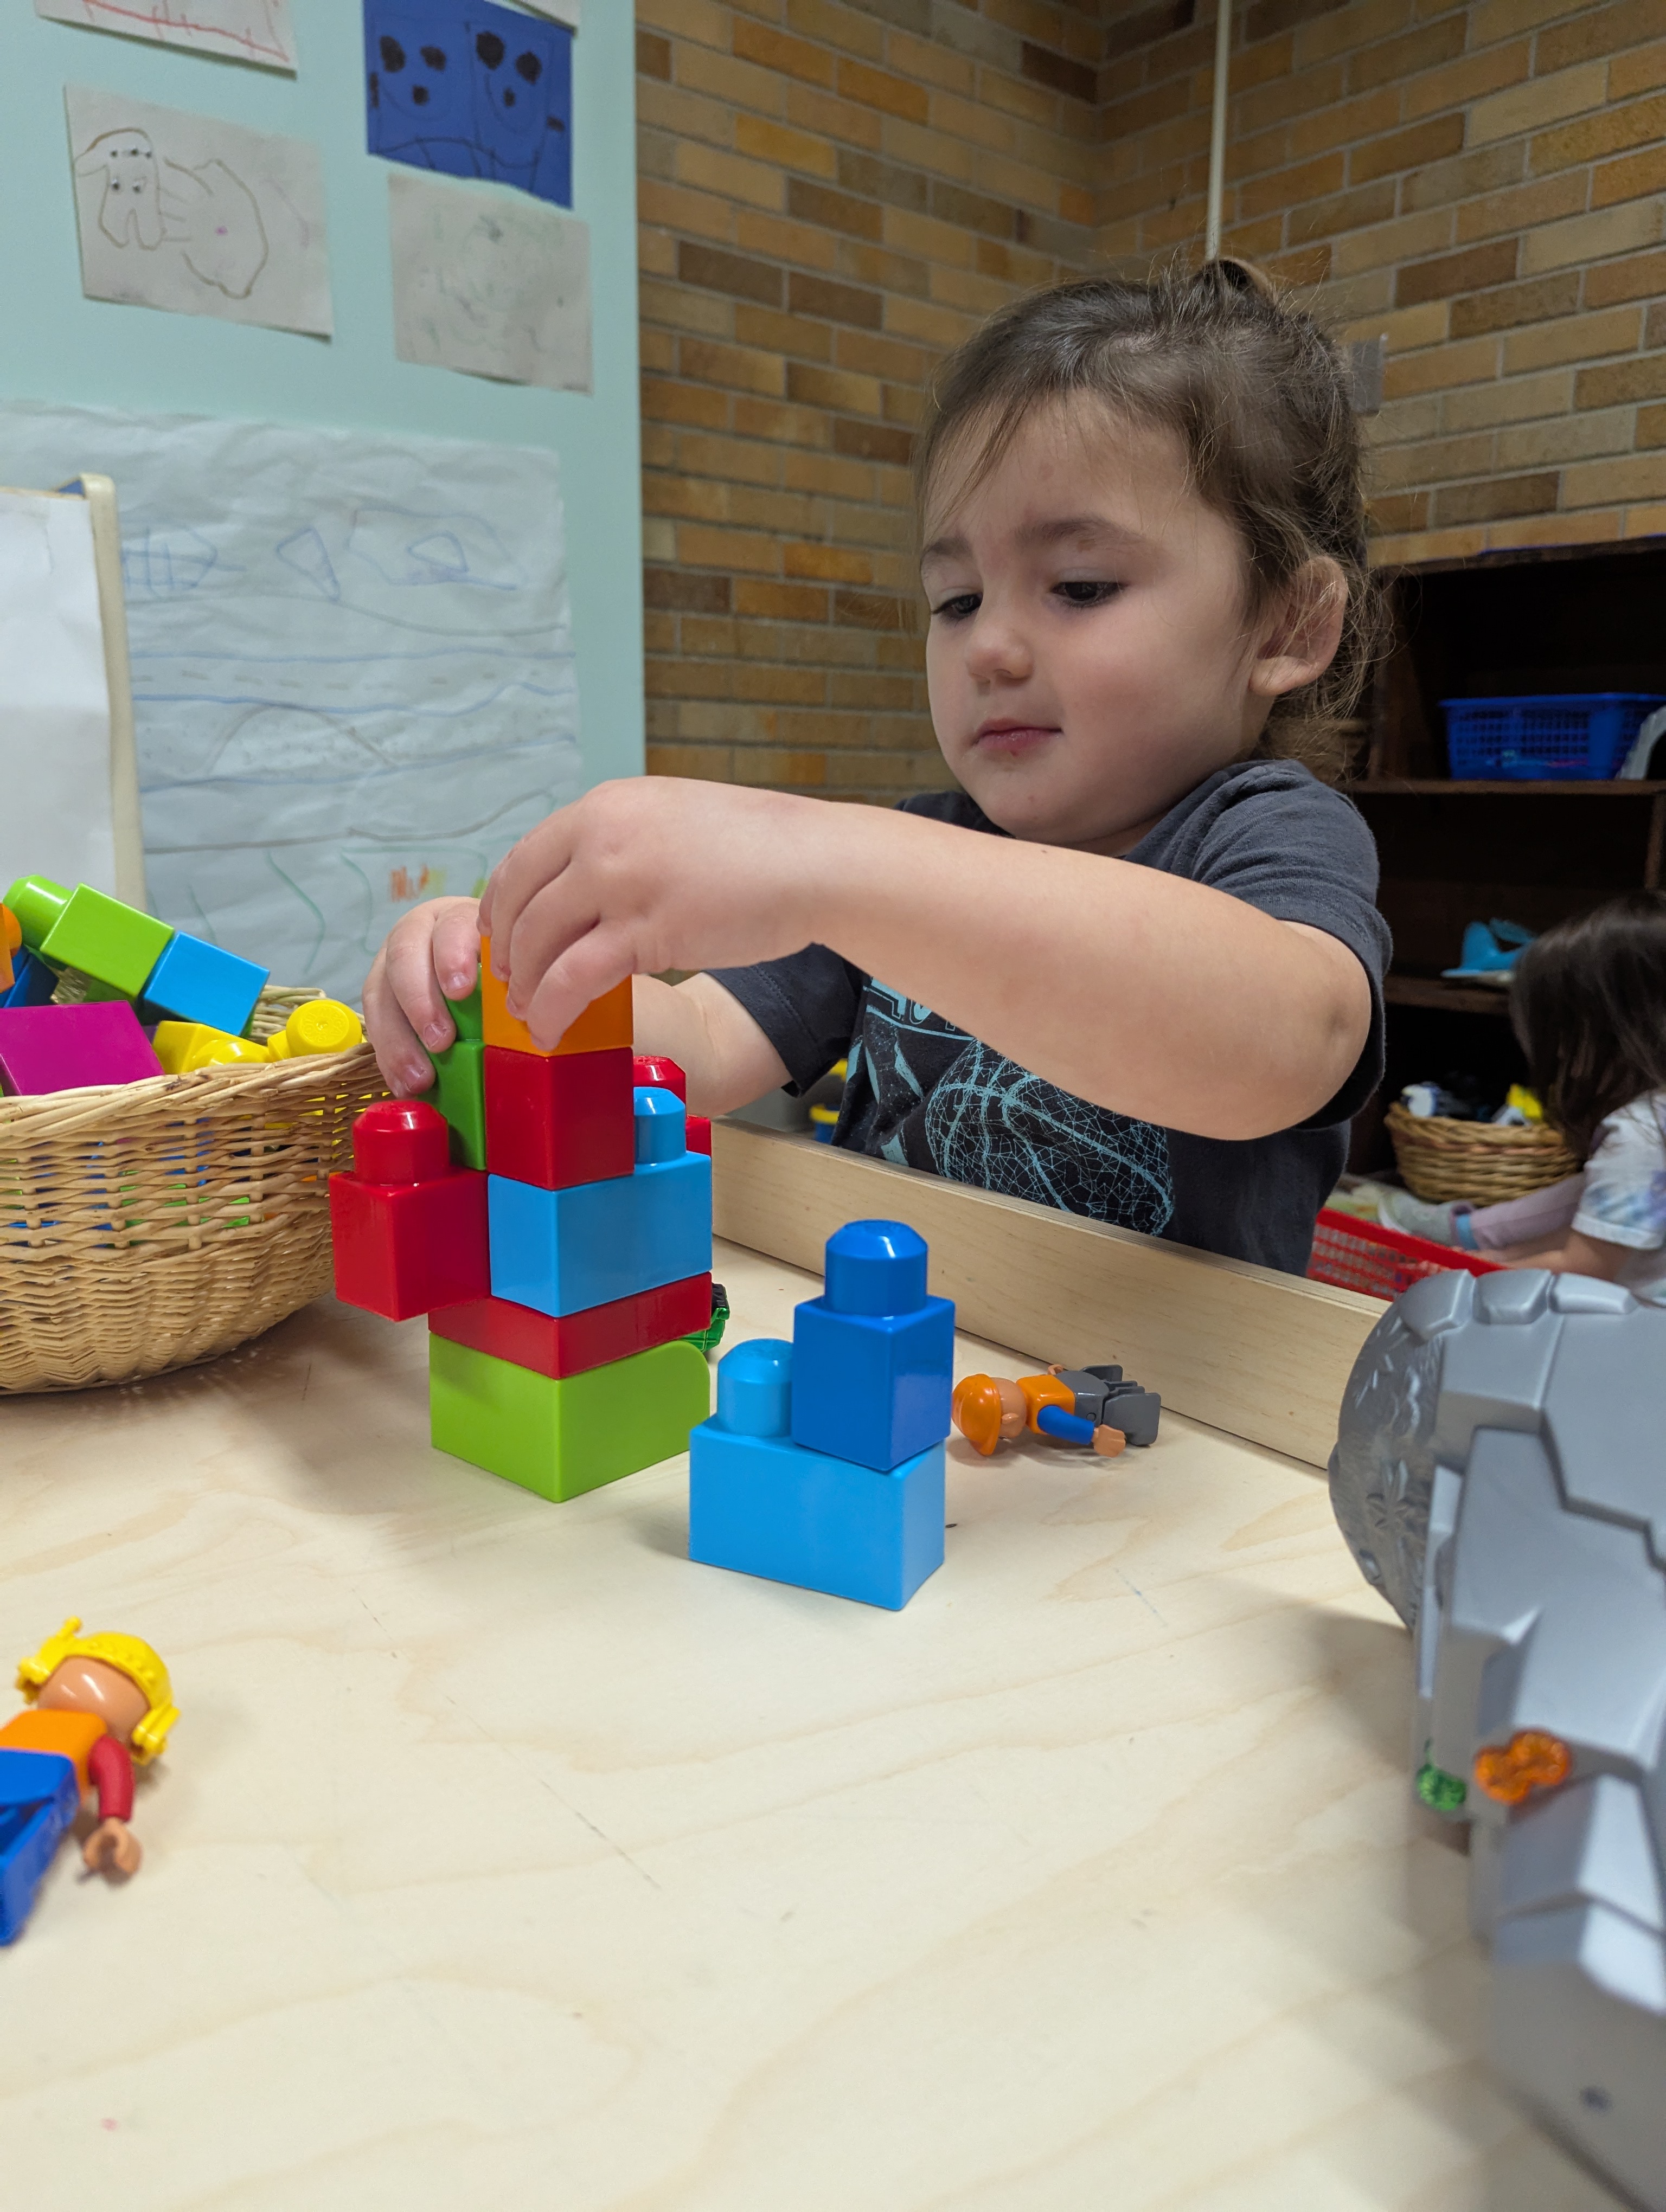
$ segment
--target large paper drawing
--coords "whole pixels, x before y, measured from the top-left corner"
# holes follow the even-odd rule
[[[386,930],[413,902],[446,890],[471,892],[519,836],[581,788],[577,702],[569,616],[558,462],[549,452],[0,404],[0,451],[25,481],[63,482],[85,466],[111,474],[119,490],[149,886],[161,915],[271,967],[278,979],[356,997]]]
[[[481,0],[363,0],[369,151],[415,167],[505,183],[562,206],[571,206],[571,32],[556,22],[538,21]]]
[[[587,392],[592,388],[588,230],[581,221],[536,204],[475,187],[442,183],[396,170],[389,177],[396,349],[401,359],[524,384]]]
[[[149,106],[106,91],[72,86],[66,89],[84,292],[89,297],[328,336],[332,327],[321,166],[316,148],[304,142],[257,133],[210,117]]]
[[[37,15],[155,42],[229,57],[270,68],[293,71],[297,64],[289,0],[34,0]]]
[[[575,31],[580,27],[581,0],[524,0],[524,5],[538,13],[550,17],[568,26]]]

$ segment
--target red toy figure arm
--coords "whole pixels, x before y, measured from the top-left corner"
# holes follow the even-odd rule
[[[131,1820],[134,1803],[134,1767],[127,1746],[107,1734],[94,1746],[88,1759],[88,1779],[97,1794],[100,1823],[115,1820],[125,1823]]]

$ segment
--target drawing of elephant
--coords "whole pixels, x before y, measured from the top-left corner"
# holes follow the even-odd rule
[[[215,159],[193,170],[169,161],[163,204],[168,238],[180,244],[186,265],[200,282],[215,287],[232,299],[247,299],[269,257],[269,245],[257,201],[240,179],[220,160]]]
[[[99,212],[99,228],[119,247],[134,243],[149,251],[161,246],[166,235],[155,153],[149,135],[142,130],[110,131],[94,140],[75,163],[77,177],[103,175],[104,190]]]

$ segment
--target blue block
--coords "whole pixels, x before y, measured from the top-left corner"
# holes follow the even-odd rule
[[[185,933],[176,933],[156,963],[143,988],[143,997],[148,1009],[174,1019],[199,1023],[235,1036],[242,1034],[271,971]]]
[[[9,988],[0,993],[0,1009],[25,1008],[49,1004],[58,983],[58,974],[46,963],[25,949],[13,954],[14,982]]]
[[[892,1469],[945,1438],[950,1425],[954,1316],[952,1303],[926,1294],[926,1246],[916,1232],[900,1223],[856,1221],[836,1231],[827,1244],[824,1294],[795,1309],[792,1438],[800,1446],[879,1470]]]
[[[667,1160],[639,1165],[630,1176],[551,1191],[496,1176],[488,1178],[492,1294],[557,1317],[708,1272],[711,1265],[711,1163],[704,1155],[684,1153]]]
[[[74,1764],[58,1754],[0,1747],[0,1945],[10,1943],[21,1930],[62,1836],[71,1827],[80,1808],[80,1793]]]
[[[799,1446],[785,1432],[789,1397],[796,1398],[794,1348],[777,1340],[758,1340],[735,1347],[719,1364],[717,1414],[695,1428],[690,1437],[690,1557],[704,1563],[897,1611],[944,1560],[945,1454],[940,1441],[885,1473]]]

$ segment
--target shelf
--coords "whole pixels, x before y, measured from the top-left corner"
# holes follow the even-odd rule
[[[1610,780],[1530,781],[1527,780],[1467,781],[1438,778],[1421,779],[1383,778],[1365,780],[1344,787],[1349,796],[1419,795],[1606,797],[1654,797],[1666,792],[1666,780]]]
[[[1442,978],[1391,974],[1384,980],[1383,994],[1386,1003],[1507,1018],[1510,1012],[1508,990],[1493,987],[1447,981]]]

